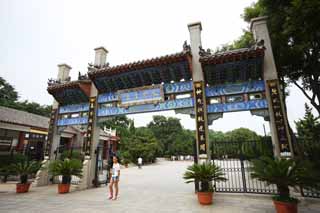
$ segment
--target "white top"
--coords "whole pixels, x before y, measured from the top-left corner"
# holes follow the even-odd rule
[[[112,172],[112,177],[118,177],[120,169],[120,164],[118,163],[114,164],[113,163]]]
[[[141,164],[142,164],[142,158],[140,156],[138,159],[138,163]]]

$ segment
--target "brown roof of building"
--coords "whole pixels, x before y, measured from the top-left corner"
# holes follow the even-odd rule
[[[49,123],[49,118],[47,117],[42,116],[23,111],[18,110],[1,106],[0,107],[0,121],[8,123],[22,125],[26,126],[35,127],[43,129],[48,129]]]
[[[177,53],[163,56],[144,60],[124,64],[111,67],[105,67],[96,69],[88,72],[88,75],[92,78],[103,75],[112,75],[116,74],[133,70],[141,69],[149,67],[163,65],[176,62],[187,60],[191,55],[189,51],[184,51]]]
[[[200,57],[200,61],[203,65],[210,64],[218,64],[225,63],[233,61],[237,61],[264,56],[264,48],[256,48],[252,49],[246,48],[242,48],[244,49],[239,49],[228,51],[216,53],[217,54],[208,55]]]

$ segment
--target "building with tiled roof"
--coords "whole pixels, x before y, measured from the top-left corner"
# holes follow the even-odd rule
[[[3,154],[13,153],[17,152],[30,155],[34,159],[41,160],[43,157],[44,149],[44,145],[47,138],[49,125],[49,118],[31,113],[6,107],[0,106],[0,155]],[[85,132],[83,128],[75,126],[64,128],[59,129],[60,136],[60,143],[56,153],[58,154],[67,149],[76,149],[81,150],[82,141],[85,136]],[[108,148],[111,147],[112,151],[115,151],[117,142],[120,140],[113,131],[104,131],[100,130],[100,139],[102,142],[104,149],[104,155],[108,155]]]

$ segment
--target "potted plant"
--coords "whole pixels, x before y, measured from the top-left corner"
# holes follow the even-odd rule
[[[194,164],[188,167],[186,172],[185,173],[183,178],[188,181],[186,181],[186,183],[197,182],[195,183],[200,183],[200,188],[198,192],[197,193],[198,199],[200,204],[207,205],[211,204],[212,203],[213,195],[213,187],[212,182],[215,181],[215,182],[226,181],[227,179],[225,178],[221,168],[217,166],[213,163],[204,163],[202,164]]]
[[[76,159],[69,159],[65,158],[67,159],[53,161],[49,166],[49,172],[54,176],[62,176],[62,182],[58,184],[58,192],[61,193],[68,193],[70,189],[71,180],[72,176],[82,177],[82,163],[80,160]]]
[[[274,196],[273,200],[277,213],[296,213],[298,200],[290,196],[290,191],[289,187],[307,186],[311,186],[317,182],[316,178],[311,175],[311,171],[309,166],[306,162],[300,161],[295,161],[292,159],[274,159],[270,157],[262,157],[259,159],[252,161],[252,171],[251,176],[259,180],[260,181],[264,181],[268,184],[275,184],[277,187],[278,195]]]
[[[28,182],[28,175],[34,174],[40,169],[41,165],[41,163],[34,161],[22,161],[20,162],[19,162],[11,164],[9,168],[12,173],[15,174],[19,175],[20,181],[20,182],[16,184],[16,193],[24,193],[29,191],[30,185],[32,183]]]

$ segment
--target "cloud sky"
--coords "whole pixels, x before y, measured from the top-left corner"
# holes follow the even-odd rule
[[[87,63],[94,60],[94,47],[105,46],[109,52],[107,61],[112,65],[158,56],[181,51],[183,42],[189,40],[188,23],[201,20],[203,26],[202,37],[202,47],[214,49],[223,44],[231,42],[240,36],[243,30],[249,26],[239,17],[243,12],[244,7],[249,6],[253,0],[195,1],[188,0],[182,1],[163,0],[159,1],[142,0],[130,1],[119,0],[115,1],[101,0],[84,1],[80,0],[57,0],[53,1],[37,0],[0,0],[0,75],[12,84],[20,94],[21,98],[45,104],[51,104],[53,99],[46,91],[47,79],[57,76],[57,64],[66,63],[72,66],[71,77],[76,78],[79,70],[83,73],[87,71]],[[225,114],[223,119],[216,120],[210,129],[225,131],[244,126],[263,134],[263,124],[268,128],[268,123],[263,122],[263,118],[252,116],[247,112]],[[291,94],[288,100],[288,110],[290,123],[303,116],[305,99],[298,89],[291,88]],[[129,116],[134,119],[137,126],[144,126],[151,120],[153,113]],[[180,117],[185,128],[194,129],[194,121],[185,115],[176,115],[172,112],[155,113]]]

